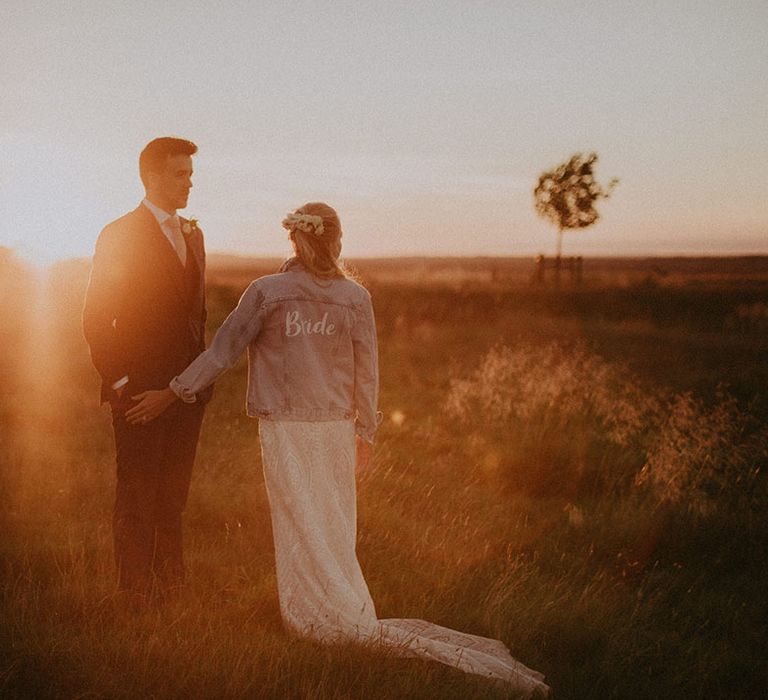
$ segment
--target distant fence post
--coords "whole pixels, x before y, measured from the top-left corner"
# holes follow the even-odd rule
[[[572,263],[571,270],[571,278],[573,283],[579,285],[582,281],[582,272],[583,260],[582,256],[578,256],[571,259]]]
[[[537,284],[544,284],[546,277],[546,270],[550,269],[554,270],[554,278],[556,287],[560,285],[561,277],[561,270],[567,270],[572,284],[577,285],[581,284],[583,277],[583,256],[564,258],[558,256],[551,258],[538,254],[535,259],[535,280]]]

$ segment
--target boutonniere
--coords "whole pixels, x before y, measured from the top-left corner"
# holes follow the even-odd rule
[[[188,220],[183,223],[182,228],[182,232],[187,235],[191,234],[194,230],[195,232],[198,228],[198,220],[193,218]]]

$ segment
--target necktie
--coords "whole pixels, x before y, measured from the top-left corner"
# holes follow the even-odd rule
[[[172,243],[183,267],[186,263],[186,246],[181,229],[181,225],[178,216],[171,216],[165,222],[172,234]]]

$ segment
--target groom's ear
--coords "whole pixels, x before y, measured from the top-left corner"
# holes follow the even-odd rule
[[[149,192],[157,189],[161,184],[161,179],[167,166],[169,156],[165,155],[159,163],[157,158],[147,164],[143,173],[142,180],[146,191]]]
[[[144,186],[145,192],[148,196],[152,194],[157,194],[158,190],[162,189],[162,184],[161,180],[162,176],[161,172],[152,170],[146,172],[144,180]]]
[[[148,190],[152,189],[157,186],[157,181],[160,175],[160,173],[154,170],[148,170],[145,175],[145,182],[144,180],[145,189]]]

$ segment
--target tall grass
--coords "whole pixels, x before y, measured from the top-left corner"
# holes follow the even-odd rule
[[[720,388],[710,404],[692,395],[644,385],[623,367],[610,363],[586,349],[584,343],[493,347],[469,374],[454,379],[444,407],[466,435],[461,447],[462,458],[492,477],[509,494],[525,493],[562,508],[561,522],[552,524],[541,552],[517,555],[525,570],[535,569],[537,582],[561,590],[571,609],[551,630],[572,661],[583,643],[591,656],[582,660],[593,670],[589,696],[648,697],[658,692],[667,697],[752,697],[766,678],[766,662],[754,654],[753,640],[765,637],[767,565],[764,556],[768,539],[763,517],[768,507],[768,426]],[[513,598],[519,567],[512,576],[495,583],[499,592]],[[632,684],[613,686],[618,668],[635,677]],[[598,673],[595,665],[614,664]],[[626,595],[632,591],[637,598],[632,605]]]
[[[446,406],[449,415],[459,420],[470,434],[472,447],[490,450],[489,459],[498,461],[512,487],[540,495],[553,494],[576,496],[585,491],[619,491],[631,481],[641,459],[640,446],[657,423],[661,407],[658,398],[645,390],[623,369],[593,354],[582,342],[566,346],[556,343],[493,348],[470,377],[453,379]]]
[[[647,311],[658,298],[658,288],[635,300],[621,292],[622,312],[606,305],[587,318],[579,293],[448,287],[414,279],[408,289],[372,281],[381,341],[383,425],[376,449],[376,468],[359,480],[359,558],[381,617],[421,617],[465,631],[501,638],[523,662],[546,673],[558,698],[757,697],[765,687],[766,601],[766,434],[758,387],[754,407],[716,387],[721,374],[713,376],[707,393],[696,392],[716,357],[685,354],[688,341],[738,357],[745,380],[764,371],[754,361],[762,341],[748,330],[731,337],[724,320],[736,303],[753,303],[754,290],[739,301],[728,287],[721,334],[713,337],[712,320],[671,330]],[[108,413],[96,407],[97,382],[78,328],[85,268],[59,269],[49,280],[50,356],[30,343],[35,336],[23,312],[33,304],[34,287],[22,273],[3,277],[3,339],[10,351],[0,369],[0,526],[0,696],[12,698],[94,697],[113,698],[502,698],[506,690],[438,665],[397,658],[360,646],[324,647],[287,636],[280,623],[268,508],[263,486],[256,424],[243,415],[245,365],[242,361],[220,381],[206,415],[185,523],[189,584],[180,598],[158,609],[128,610],[114,593],[110,522],[114,469]],[[221,274],[211,293],[211,332],[235,303],[242,288]],[[689,386],[667,385],[674,363],[691,371]],[[678,299],[677,320],[700,317]]]
[[[735,398],[720,387],[713,403],[706,404],[690,392],[673,393],[644,385],[626,369],[589,352],[583,342],[567,345],[556,343],[493,348],[469,376],[452,380],[445,411],[469,432],[466,447],[470,454],[480,452],[485,463],[501,469],[511,488],[532,493],[573,497],[626,495],[638,486],[647,485],[646,494],[661,503],[683,507],[693,514],[704,516],[717,510],[730,517],[760,514],[768,502],[766,471],[768,467],[768,428],[757,417],[741,408]]]

